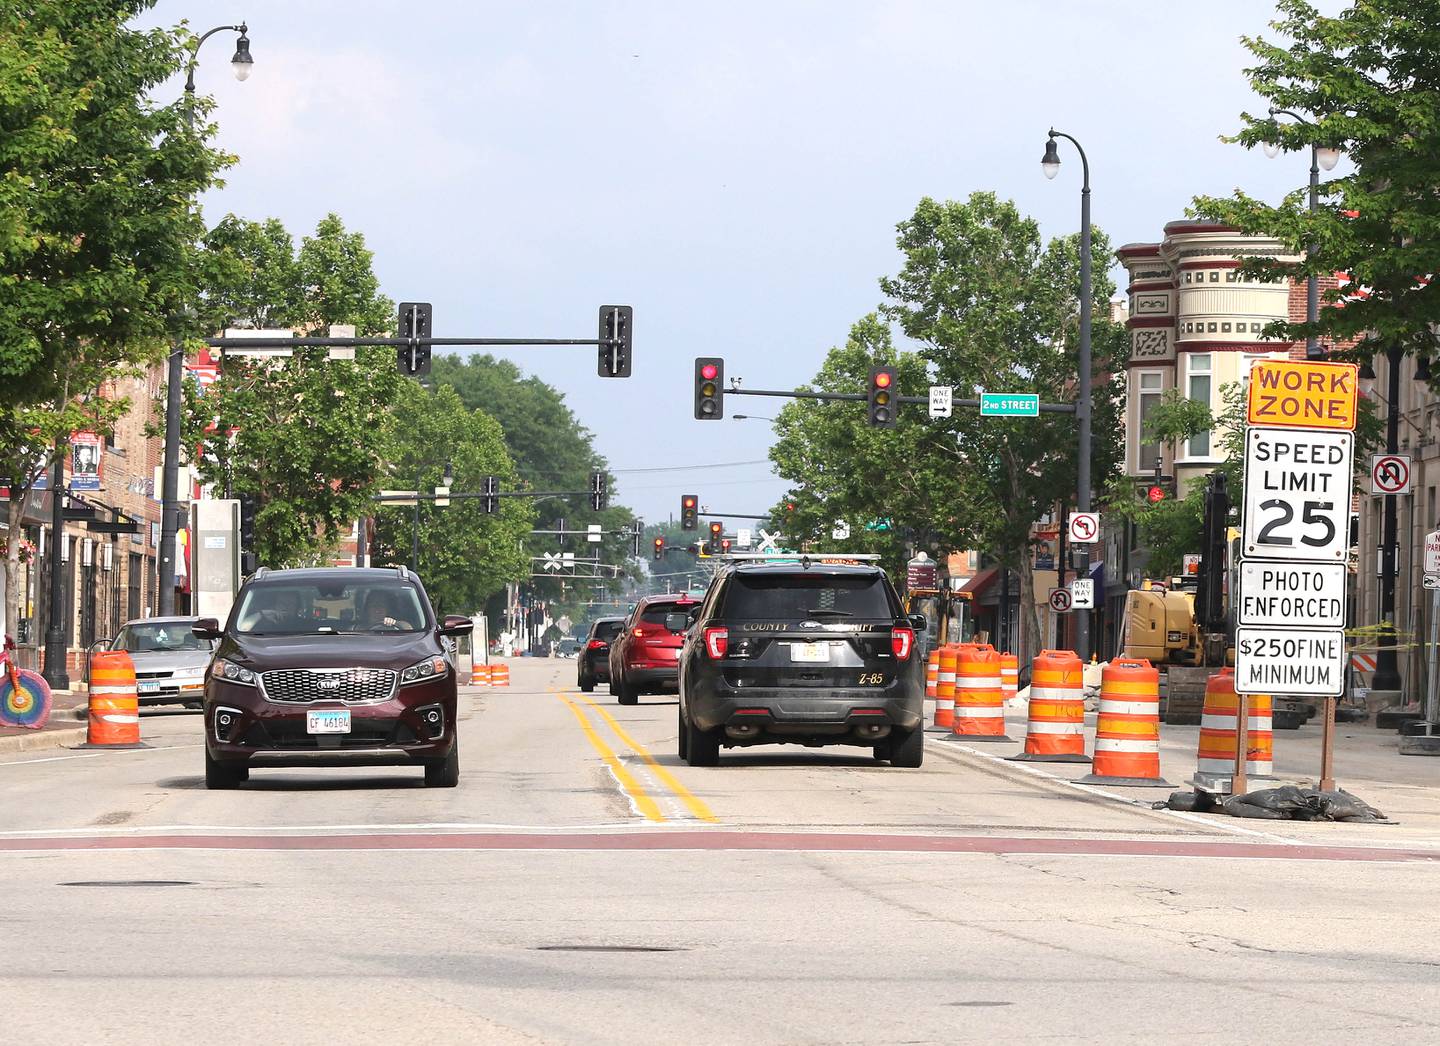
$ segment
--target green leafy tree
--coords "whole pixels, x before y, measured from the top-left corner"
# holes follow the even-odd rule
[[[1243,128],[1230,140],[1249,147],[1266,142],[1303,153],[1313,144],[1340,148],[1355,167],[1351,173],[1321,181],[1321,205],[1310,213],[1307,188],[1298,188],[1275,206],[1237,190],[1232,198],[1199,197],[1193,207],[1202,216],[1235,225],[1246,232],[1276,236],[1305,258],[1295,264],[1256,260],[1245,266],[1249,273],[1292,276],[1346,272],[1370,293],[1337,309],[1322,309],[1316,325],[1276,322],[1267,333],[1292,340],[1314,334],[1337,341],[1360,339],[1360,354],[1391,348],[1433,359],[1436,349],[1434,329],[1440,322],[1440,296],[1433,276],[1440,273],[1440,118],[1440,9],[1430,0],[1357,0],[1336,16],[1323,16],[1306,0],[1278,0],[1279,18],[1270,24],[1281,39],[1243,38],[1258,63],[1246,71],[1254,90],[1274,108],[1290,110],[1306,118],[1301,124],[1285,116],[1242,114]]]
[[[145,0],[35,0],[0,6],[0,478],[9,479],[8,525],[18,535],[23,501],[37,471],[46,467],[76,428],[108,431],[127,404],[97,395],[103,384],[161,356],[167,339],[181,332],[170,321],[193,296],[192,246],[202,229],[193,203],[231,158],[207,145],[212,129],[201,121],[193,132],[186,125],[183,102],[157,105],[153,97],[182,68],[192,36],[182,30],[135,30],[133,18],[153,5]],[[10,541],[7,557],[6,622],[14,622],[18,598],[18,541]]]
[[[524,499],[501,499],[499,513],[486,514],[479,499],[458,499],[443,507],[422,503],[418,513],[420,558],[415,566],[439,612],[470,613],[480,609],[507,582],[529,578],[530,564],[526,547],[534,511]],[[433,393],[407,382],[396,403],[385,456],[393,477],[405,477],[405,489],[418,480],[421,492],[431,492],[441,481],[446,463],[453,467],[452,491],[478,491],[484,475],[499,476],[503,488],[513,485],[517,475],[497,422],[483,412],[466,409],[452,388],[443,386]],[[411,563],[417,510],[409,507],[379,508],[376,514],[376,563]]]
[[[277,566],[314,562],[333,546],[356,518],[370,510],[374,491],[386,474],[391,410],[406,383],[397,371],[393,349],[357,348],[354,360],[330,360],[323,349],[296,349],[292,357],[277,359],[226,358],[219,379],[202,394],[191,383],[185,399],[186,450],[200,449],[193,463],[204,480],[257,498],[256,549],[262,564]],[[255,223],[229,217],[206,237],[201,268],[205,276],[203,312],[214,329],[267,325],[292,328],[301,334],[324,334],[332,324],[354,324],[358,335],[387,333],[393,326],[393,304],[381,294],[362,234],[348,231],[332,213],[294,250],[289,236],[278,222]]]

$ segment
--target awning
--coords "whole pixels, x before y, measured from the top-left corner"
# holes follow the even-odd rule
[[[972,599],[977,598],[989,589],[997,579],[999,575],[999,567],[991,567],[983,570],[968,580],[957,590],[957,595],[968,596]]]

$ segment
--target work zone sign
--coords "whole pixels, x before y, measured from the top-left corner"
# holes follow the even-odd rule
[[[1254,364],[1250,373],[1247,395],[1247,417],[1250,425],[1278,427],[1325,429],[1349,431],[1355,429],[1358,400],[1358,367],[1354,364],[1280,360],[1264,360]]]

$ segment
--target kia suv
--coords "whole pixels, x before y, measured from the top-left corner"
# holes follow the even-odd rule
[[[916,651],[916,628],[923,629],[923,619],[907,618],[886,574],[878,567],[803,558],[797,561],[739,563],[716,577],[686,638],[679,662],[679,752],[691,766],[715,766],[721,747],[791,742],[812,747],[835,744],[870,747],[875,756],[901,767],[920,767],[923,755],[924,666]]]
[[[452,787],[458,784],[457,681],[448,638],[469,634],[474,626],[468,618],[453,616],[437,623],[420,580],[403,567],[258,570],[241,588],[224,629],[211,617],[196,622],[195,636],[219,641],[204,681],[205,782],[209,788],[232,788],[248,778],[251,767],[416,765],[423,767],[426,786]]]
[[[642,598],[632,611],[610,649],[610,691],[621,705],[636,704],[640,693],[674,689],[677,684],[677,663],[685,632],[699,606],[698,601],[689,595],[653,595]]]

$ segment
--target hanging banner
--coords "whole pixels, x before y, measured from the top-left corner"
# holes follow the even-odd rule
[[[101,489],[101,462],[103,454],[103,444],[99,435],[93,432],[76,432],[71,434],[70,463],[70,489],[78,491],[97,491]]]

